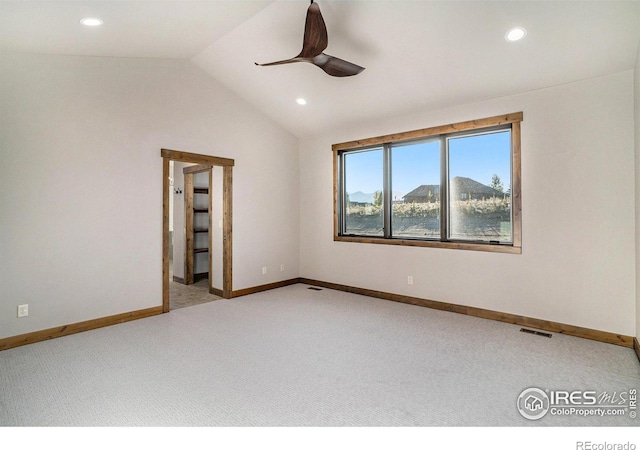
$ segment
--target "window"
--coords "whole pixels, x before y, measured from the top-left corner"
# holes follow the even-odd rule
[[[446,153],[448,157],[448,188],[450,193],[448,201],[449,222],[448,235],[449,239],[512,244],[511,198],[510,194],[511,178],[511,127],[497,131],[446,138]]]
[[[392,204],[391,235],[397,237],[439,239],[441,231],[440,218],[440,140],[430,140],[398,145],[390,148],[391,160],[391,190],[393,198]]]
[[[334,236],[336,241],[343,241],[452,248],[513,253],[521,253],[520,152],[520,127],[522,112],[502,116],[338,144],[334,145]]]
[[[383,192],[383,151],[380,147],[361,152],[357,151],[347,153],[343,157],[345,188],[345,199],[344,230],[345,234],[351,234],[367,236],[383,236],[384,223],[382,214]]]

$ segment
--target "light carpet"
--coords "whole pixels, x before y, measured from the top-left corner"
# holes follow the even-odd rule
[[[4,426],[639,426],[640,420],[627,417],[564,417],[548,415],[536,422],[523,418],[516,409],[517,396],[527,387],[618,392],[640,387],[640,365],[632,349],[556,334],[548,338],[521,333],[518,326],[325,289],[316,292],[301,284],[271,291],[179,309],[165,314],[0,352],[0,424]]]

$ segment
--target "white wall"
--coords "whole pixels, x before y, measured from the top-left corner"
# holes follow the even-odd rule
[[[301,276],[358,287],[477,307],[628,335],[635,334],[635,272],[633,71],[443,110],[367,123],[358,123],[312,138],[302,139],[300,147],[300,172]],[[332,165],[331,144],[398,132],[486,117],[523,110],[522,141],[523,255],[496,254],[482,252],[338,242],[333,242]],[[407,285],[407,275],[413,275],[414,285]]]
[[[298,276],[298,140],[187,61],[4,54],[0,57],[0,320],[0,338],[140,309],[161,305],[162,178],[161,147],[234,159],[234,290]],[[30,317],[16,319],[16,305],[29,303]],[[271,269],[266,277],[261,274],[262,265]],[[285,263],[287,271],[275,270]]]
[[[449,109],[347,126],[313,138],[299,141],[189,63],[165,60],[1,54],[0,62],[0,338],[154,306],[161,305],[162,161],[160,147],[234,158],[234,290],[301,276],[343,284],[474,306],[630,335],[640,335],[640,297],[636,298],[636,251],[634,177],[640,178],[640,163],[634,171],[634,76],[633,71]],[[332,143],[467,120],[523,110],[523,255],[514,255],[332,242]],[[17,320],[16,305],[28,302],[31,316]],[[414,286],[405,285],[408,274],[414,276]],[[636,95],[636,131],[640,114]],[[262,265],[269,268],[268,275],[261,275]],[[640,83],[636,69],[636,93]]]

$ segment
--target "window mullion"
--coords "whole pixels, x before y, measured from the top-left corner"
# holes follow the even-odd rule
[[[384,174],[383,179],[383,225],[384,229],[383,234],[385,238],[391,238],[392,200],[392,195],[391,191],[392,187],[391,172],[392,169],[391,164],[391,144],[384,144],[383,149],[383,170]]]
[[[345,181],[345,158],[344,153],[338,153],[338,165],[337,169],[339,173],[338,180],[338,192],[339,214],[338,218],[339,222],[340,234],[344,233],[346,229],[346,219],[347,209]]]
[[[440,139],[440,233],[441,233],[440,237],[441,241],[446,241],[448,238],[448,172],[449,174],[448,165],[448,154],[447,141],[445,136],[441,136]]]

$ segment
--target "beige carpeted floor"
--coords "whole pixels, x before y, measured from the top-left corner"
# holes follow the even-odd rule
[[[143,319],[28,345],[0,352],[0,426],[227,426],[268,426],[379,427],[452,426],[581,427],[585,426],[638,427],[640,419],[626,416],[608,417],[548,414],[537,422],[523,418],[517,410],[517,399],[525,389],[607,392],[611,394],[640,388],[640,365],[632,349],[558,334],[550,338],[521,333],[519,326],[324,289],[317,292],[299,284],[257,294],[202,304]],[[543,448],[576,448],[575,439],[560,446]],[[478,448],[491,447],[491,442],[480,442]],[[584,440],[593,435],[581,432]],[[423,449],[434,445],[424,442]]]

